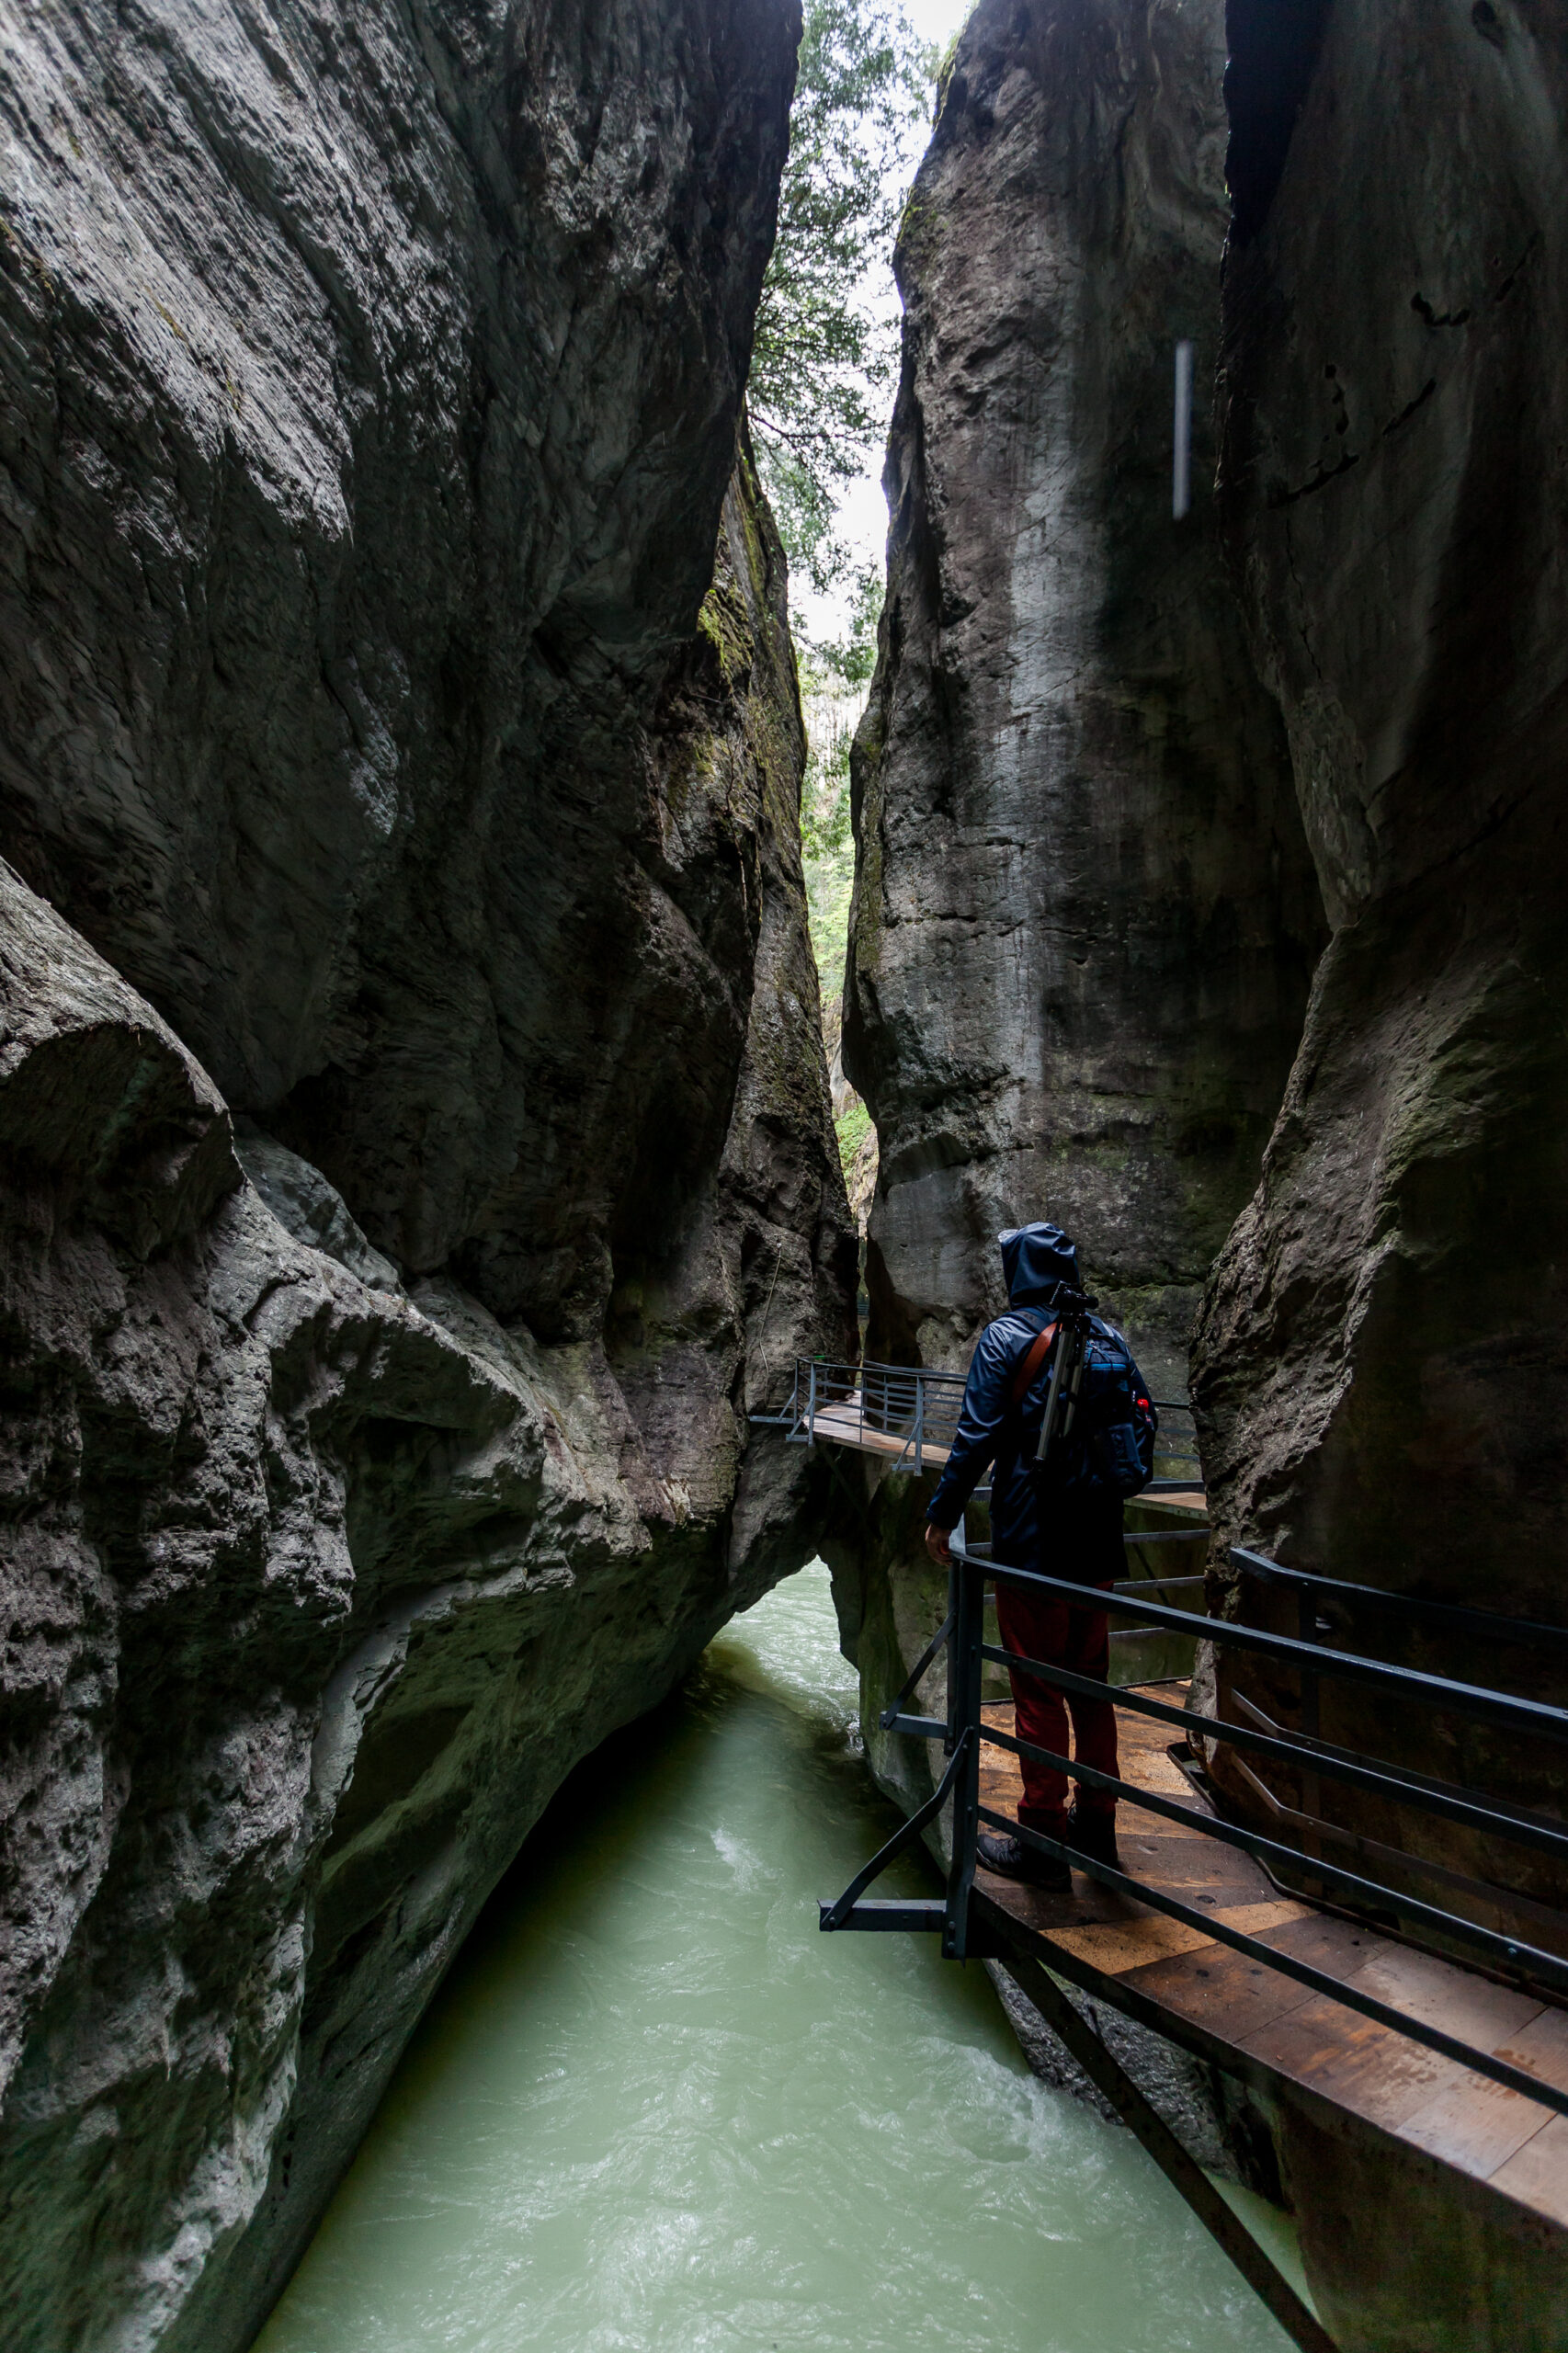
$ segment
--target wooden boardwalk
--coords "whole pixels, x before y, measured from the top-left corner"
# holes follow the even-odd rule
[[[1568,2234],[1568,2120],[1170,1918],[1075,1873],[1072,1896],[1051,1896],[981,1870],[976,1875],[976,1918],[1003,1949],[1028,1952],[1055,1972],[1267,2094],[1286,2086],[1333,2111],[1338,2131],[1354,2123],[1467,2177],[1551,2229]],[[1248,1855],[1124,1802],[1119,1813],[1119,1840],[1128,1873],[1418,2018],[1568,2090],[1568,2011],[1280,1893]],[[1123,1779],[1189,1805],[1196,1818],[1212,1812],[1168,1754],[1169,1730],[1123,1712],[1119,1719]],[[981,1803],[1014,1816],[1020,1790],[1017,1761],[1008,1751],[983,1746]],[[1010,1704],[983,1711],[994,1729],[1013,1731]],[[1147,1687],[1181,1704],[1184,1685]]]
[[[1300,2346],[1392,2353],[1568,2353],[1568,2116],[1440,2052],[1156,1906],[1162,1897],[1410,2019],[1562,2094],[1568,2093],[1568,2007],[1281,1891],[1251,1856],[1204,1831],[1214,1811],[1175,1760],[1172,1729],[1125,1712],[1119,1715],[1122,1779],[1183,1808],[1185,1822],[1120,1805],[1118,1829],[1124,1870],[1155,1903],[1115,1893],[1074,1870],[1071,1894],[1053,1896],[977,1869],[968,1948],[1007,1967]],[[1206,2179],[1052,1979],[1072,1984],[1248,2087],[1252,2129],[1267,2125],[1324,2327],[1242,2233]],[[827,1405],[811,1374],[812,1413],[796,1429],[909,1471],[946,1464],[956,1404],[922,1405],[918,1463],[908,1391],[894,1388],[895,1368],[884,1373],[867,1410],[848,1381]],[[1207,1497],[1198,1481],[1140,1496],[1130,1514],[1128,1596],[1144,1576],[1175,1576],[1161,1602],[1195,1589],[1180,1537],[1207,1521]],[[1192,1643],[1163,1619],[1112,1631],[1112,1682],[1185,1700]],[[1016,1756],[981,1745],[979,1805],[1002,1818],[1015,1816],[1021,1786]],[[981,1708],[988,1727],[1010,1734],[1014,1710],[1009,1703]],[[867,1920],[841,1925],[930,1927],[932,1920]],[[1139,1549],[1139,1534],[1175,1546],[1174,1554]]]
[[[861,1399],[857,1395],[815,1409],[811,1424],[813,1441],[826,1442],[915,1468],[915,1444],[913,1433],[888,1432],[867,1423],[862,1417]],[[1201,1485],[1159,1492],[1145,1498],[1148,1504],[1187,1514],[1200,1514],[1206,1509],[1206,1496]],[[941,1470],[949,1461],[949,1448],[923,1437],[921,1443],[921,1468]]]

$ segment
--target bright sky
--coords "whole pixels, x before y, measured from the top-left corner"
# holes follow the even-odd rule
[[[869,460],[863,474],[849,485],[839,507],[840,528],[856,551],[857,563],[883,561],[888,513],[880,483],[883,451],[880,445]],[[839,594],[824,598],[813,594],[807,580],[799,577],[790,582],[790,604],[796,625],[807,637],[827,642],[844,637],[848,628],[847,597]],[[903,0],[903,11],[918,37],[942,52],[971,12],[974,0]],[[881,257],[874,291],[896,315],[899,301],[892,276],[891,253]]]

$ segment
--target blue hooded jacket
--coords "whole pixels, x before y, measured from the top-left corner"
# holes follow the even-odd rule
[[[1033,1466],[1055,1349],[1049,1351],[1017,1410],[1012,1404],[1012,1388],[1025,1354],[1051,1319],[1048,1309],[1060,1285],[1082,1289],[1075,1246],[1058,1226],[1040,1222],[999,1236],[1010,1309],[986,1327],[976,1347],[966,1383],[957,1435],[927,1513],[928,1522],[946,1532],[956,1526],[973,1490],[994,1463],[991,1517],[994,1556],[1018,1567],[1038,1567],[1042,1560],[1041,1498]],[[1047,1510],[1053,1529],[1078,1539],[1101,1537],[1107,1548],[1092,1582],[1120,1574],[1121,1499],[1085,1438],[1051,1479]],[[1147,1388],[1121,1334],[1097,1317],[1090,1317],[1092,1346],[1080,1413],[1088,1427],[1108,1411],[1117,1417],[1141,1407],[1153,1434]]]

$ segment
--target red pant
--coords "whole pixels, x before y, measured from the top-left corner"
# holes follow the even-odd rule
[[[1009,1650],[1103,1682],[1108,1675],[1108,1614],[1000,1580],[995,1589],[1002,1644]],[[1119,1767],[1115,1711],[1110,1703],[1065,1694],[1039,1678],[1018,1672],[1011,1676],[1017,1737],[1114,1776]],[[1027,1825],[1051,1836],[1061,1829],[1067,1802],[1067,1779],[1062,1773],[1027,1756],[1019,1758],[1024,1788],[1017,1818]],[[1114,1813],[1115,1796],[1077,1782],[1077,1801],[1085,1814]],[[1074,1738],[1073,1750],[1066,1747],[1070,1709]]]

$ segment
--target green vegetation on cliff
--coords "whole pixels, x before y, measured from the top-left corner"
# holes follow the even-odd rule
[[[777,236],[757,314],[748,397],[763,482],[790,561],[820,591],[852,570],[851,553],[835,527],[837,499],[882,438],[896,362],[899,330],[892,310],[873,299],[869,272],[892,246],[912,131],[927,122],[936,53],[917,40],[901,10],[871,0],[806,0]]]

